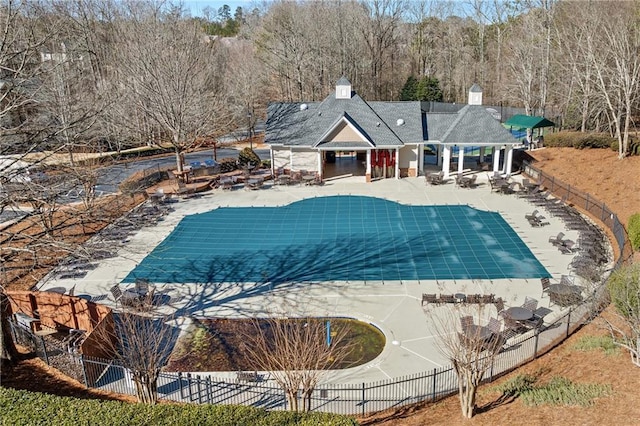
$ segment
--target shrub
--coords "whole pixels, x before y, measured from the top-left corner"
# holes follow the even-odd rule
[[[238,159],[238,163],[241,168],[249,164],[256,166],[260,165],[261,161],[257,154],[250,148],[246,146],[239,154]]]
[[[611,336],[585,336],[576,342],[573,348],[579,351],[588,351],[600,349],[603,350],[606,355],[612,355],[620,353],[620,348],[614,342]]]
[[[231,172],[238,169],[238,163],[236,159],[232,158],[222,158],[219,162],[220,168],[220,172],[222,173],[226,173]]]
[[[60,397],[47,394],[0,388],[0,409],[2,424],[18,426],[25,425],[48,425],[73,426],[82,424],[99,426],[104,425],[168,425],[172,426],[191,425],[264,425],[310,425],[357,425],[356,421],[349,417],[323,413],[269,412],[263,409],[241,406],[165,404],[157,405],[132,404],[115,401],[106,401]]]
[[[522,393],[521,397],[524,403],[531,406],[546,405],[571,405],[588,406],[592,404],[593,399],[600,397],[610,395],[612,386],[599,384],[579,384],[571,382],[569,379],[561,377],[553,377],[550,382],[545,385],[535,387]]]
[[[640,250],[640,212],[632,215],[629,219],[628,226],[628,232],[631,244],[634,250]]]
[[[640,316],[640,263],[631,263],[633,264],[623,266],[614,271],[610,276],[607,282],[607,288],[612,302],[619,314],[628,320],[633,321]]]
[[[496,390],[502,393],[504,397],[518,397],[524,393],[532,389],[536,379],[534,376],[520,374],[506,381],[502,384],[496,387]]]
[[[577,149],[594,148],[610,148],[615,140],[607,134],[597,133],[569,132],[559,132],[545,135],[545,146],[552,147],[572,147]]]

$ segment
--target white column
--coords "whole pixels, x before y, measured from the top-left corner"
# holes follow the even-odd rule
[[[366,153],[366,174],[371,175],[371,150],[367,150]]]
[[[291,147],[290,152],[290,162],[289,160],[290,166],[289,165],[290,171],[293,171],[293,160],[294,156],[293,154],[293,150]]]
[[[418,167],[417,174],[418,176],[424,173],[424,145],[419,143],[418,148]]]
[[[395,179],[399,179],[399,169],[400,171],[399,164],[399,148],[396,148],[395,153]]]
[[[482,163],[484,161],[485,147],[486,146],[480,146],[479,151],[479,161]]]
[[[274,159],[274,155],[273,150],[274,149],[270,148],[270,156],[271,168],[271,172],[272,176],[275,176],[276,169]]]
[[[506,164],[505,169],[505,173],[509,175],[511,174],[512,170],[513,149],[513,145],[510,145],[508,149],[505,162]]]
[[[439,145],[436,145],[437,153],[436,151],[437,161],[437,166],[442,166],[443,162],[442,155],[443,155],[443,151],[442,150],[443,146],[441,144],[437,144]]]
[[[462,175],[464,167],[464,148],[461,146],[459,146],[458,149],[458,175]]]
[[[496,146],[493,146],[493,171],[496,172],[499,170],[500,151],[500,147]]]
[[[444,173],[444,179],[448,179],[449,177],[449,170],[451,154],[451,149],[449,145],[445,145],[444,147],[444,151],[442,163],[442,170]]]
[[[321,177],[319,178],[322,178],[323,172],[322,155],[322,151],[318,150],[317,157],[317,175]]]

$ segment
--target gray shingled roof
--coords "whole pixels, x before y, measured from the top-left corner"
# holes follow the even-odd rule
[[[338,86],[351,85],[350,81],[344,76],[343,76],[337,81],[336,85]]]
[[[334,93],[319,104],[308,103],[308,109],[300,110],[301,103],[286,103],[270,104],[268,108],[268,116],[266,128],[265,142],[269,144],[282,144],[288,146],[314,146],[323,142],[322,137],[346,115],[350,117],[352,123],[356,123],[358,128],[373,145],[379,147],[393,147],[402,146],[403,142],[384,120],[359,95],[354,94],[351,99],[336,99]],[[415,110],[419,113],[419,107]]]
[[[268,106],[268,116],[266,125],[265,142],[272,145],[327,148],[332,147],[397,147],[405,144],[426,141],[454,144],[512,144],[518,141],[482,106],[457,106],[449,112],[424,112],[420,102],[366,102],[355,93],[351,99],[336,99],[334,93],[321,102],[273,103]],[[353,141],[329,142],[325,140],[332,129],[342,122],[347,122],[364,135],[366,141],[358,140]],[[397,126],[398,119],[404,120],[404,124]],[[301,110],[303,103],[307,107]]]
[[[477,93],[481,93],[482,92],[482,88],[477,84],[473,84],[469,90],[469,92]]]
[[[496,120],[491,115],[484,106],[467,105],[457,113],[457,117],[445,133],[440,141],[443,143],[456,144],[479,144],[483,143],[502,144],[512,144],[517,142],[510,132],[506,129]]]

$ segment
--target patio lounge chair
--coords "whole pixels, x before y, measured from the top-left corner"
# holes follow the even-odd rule
[[[563,240],[563,237],[566,235],[562,232],[559,232],[556,237],[552,236],[549,238],[549,242],[553,244],[554,245],[561,245]]]
[[[500,334],[502,327],[502,323],[499,319],[491,317],[487,326],[494,334]]]

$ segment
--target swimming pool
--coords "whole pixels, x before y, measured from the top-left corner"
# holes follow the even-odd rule
[[[143,278],[159,283],[259,282],[318,281],[383,281],[467,279],[531,278],[550,277],[548,272],[514,231],[498,213],[481,211],[464,205],[410,206],[378,198],[361,196],[332,196],[307,199],[279,207],[227,207],[185,217],[167,238],[158,245],[122,282],[128,283]]]

